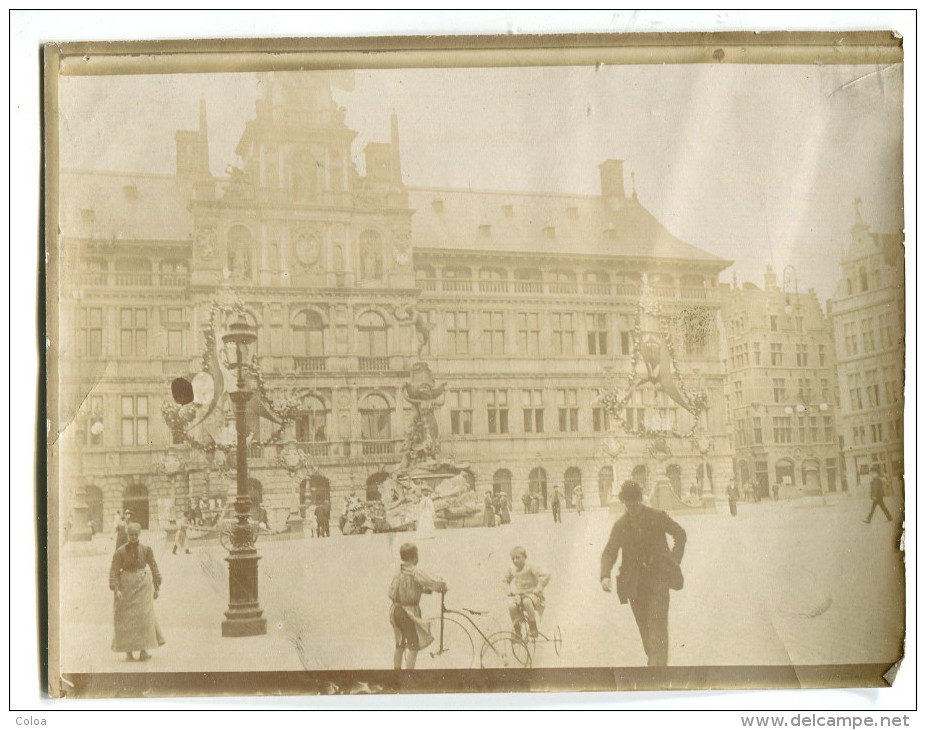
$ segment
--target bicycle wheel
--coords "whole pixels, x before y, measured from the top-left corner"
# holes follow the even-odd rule
[[[562,633],[559,625],[556,625],[553,632],[552,642],[556,653],[558,657],[561,654],[562,644]]]
[[[466,669],[472,667],[475,652],[472,638],[464,626],[452,618],[445,616],[443,620],[443,636],[441,636],[441,620],[439,616],[427,619],[434,642],[421,652],[427,656],[426,666],[431,668],[452,669]]]
[[[221,546],[227,551],[231,551],[232,547],[231,542],[231,532],[223,528],[219,532],[219,541]]]
[[[485,643],[480,654],[480,667],[485,668],[529,668],[532,662],[531,653],[528,645],[511,633],[499,634],[495,638]]]

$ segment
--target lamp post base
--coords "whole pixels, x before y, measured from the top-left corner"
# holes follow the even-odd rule
[[[225,614],[227,619],[222,622],[222,637],[238,637],[264,635],[267,631],[266,620],[260,607],[258,597],[258,582],[257,563],[260,558],[255,549],[249,548],[233,550],[226,559],[229,565],[229,607]]]
[[[232,617],[230,611],[226,613],[227,619],[222,622],[222,636],[231,638],[264,635],[267,633],[267,629],[266,618],[261,616],[255,617]],[[263,613],[259,609],[258,613]]]

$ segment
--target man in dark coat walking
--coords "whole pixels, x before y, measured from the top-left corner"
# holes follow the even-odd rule
[[[881,476],[879,467],[873,467],[873,473],[870,482],[870,498],[872,502],[868,516],[863,522],[870,523],[877,507],[880,507],[889,522],[893,519],[884,502],[885,490],[885,484],[884,480]]]
[[[640,633],[649,666],[666,666],[668,658],[668,623],[669,589],[680,590],[684,581],[679,565],[684,553],[686,542],[686,531],[664,512],[643,505],[642,490],[637,481],[629,480],[623,483],[618,497],[627,510],[615,523],[601,558],[601,586],[604,591],[611,592],[611,570],[622,552],[622,562],[615,582],[618,596],[622,604],[629,602]],[[666,534],[673,537],[673,548],[669,550]]]
[[[330,502],[327,500],[323,500],[316,506],[315,511],[318,533],[319,537],[330,537]]]

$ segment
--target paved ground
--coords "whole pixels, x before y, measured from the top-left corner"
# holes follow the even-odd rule
[[[670,614],[671,665],[753,665],[888,662],[899,657],[903,633],[904,575],[898,523],[887,523],[879,513],[871,525],[862,523],[869,502],[841,497],[822,507],[800,507],[796,501],[742,505],[737,519],[718,507],[716,514],[675,514],[689,534],[684,591],[673,593]],[[62,557],[62,667],[64,672],[197,671],[391,668],[392,640],[386,592],[397,563],[398,545],[410,536],[399,534],[261,543],[260,600],[269,622],[267,636],[224,640],[219,634],[227,599],[225,551],[219,546],[193,548],[193,555],[176,555],[154,536],[142,536],[154,549],[165,580],[155,611],[168,642],[148,663],[129,663],[110,651],[112,598],[107,586],[109,544],[97,543],[101,552],[88,556],[86,546]],[[539,645],[536,666],[639,666],[646,662],[630,609],[599,589],[598,562],[613,518],[600,509],[580,516],[567,511],[562,524],[554,524],[549,514],[515,516],[512,525],[440,531],[419,542],[422,567],[444,577],[450,585],[447,604],[489,611],[480,621],[487,633],[506,627],[502,576],[509,565],[508,550],[519,543],[527,547],[529,558],[552,571],[544,628],[560,625],[565,640],[561,657],[549,646]],[[438,598],[425,596],[422,605],[426,614],[438,610]],[[897,501],[888,501],[893,512],[899,513]]]

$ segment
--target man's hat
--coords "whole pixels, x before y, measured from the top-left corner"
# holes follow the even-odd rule
[[[626,480],[622,485],[618,497],[621,502],[635,501],[642,501],[642,490],[639,484],[633,480]]]

